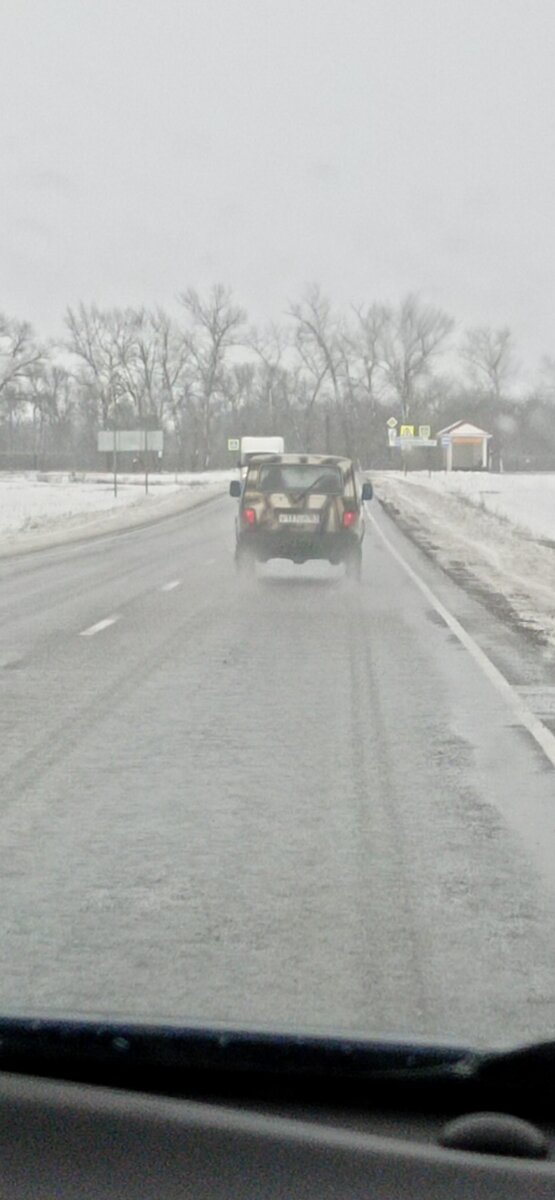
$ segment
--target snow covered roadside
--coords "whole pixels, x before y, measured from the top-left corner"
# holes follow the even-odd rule
[[[405,531],[451,575],[492,602],[500,615],[532,633],[541,641],[555,648],[555,480],[553,475],[515,476],[480,473],[438,473],[429,478],[426,472],[405,476],[394,472],[377,472],[372,475],[377,497]]]
[[[547,473],[490,474],[486,472],[434,472],[430,475],[424,471],[410,473],[406,476],[398,475],[407,485],[423,487],[443,493],[459,496],[468,503],[504,518],[519,529],[538,540],[544,539],[555,542],[555,474]]]
[[[142,525],[196,506],[226,491],[229,479],[237,475],[232,472],[223,471],[191,475],[155,475],[149,478],[149,495],[144,492],[144,476],[135,475],[118,477],[118,497],[113,496],[113,477],[94,473],[76,477],[60,473],[44,475],[33,472],[0,475],[0,558]]]

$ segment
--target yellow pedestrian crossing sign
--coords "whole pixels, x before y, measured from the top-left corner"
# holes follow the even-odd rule
[[[405,437],[410,438],[414,437],[415,431],[415,427],[412,425],[401,425],[400,428],[399,434],[401,438]]]

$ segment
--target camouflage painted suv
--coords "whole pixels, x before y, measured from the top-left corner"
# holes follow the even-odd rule
[[[236,526],[236,560],[238,565],[253,568],[256,561],[264,562],[271,558],[284,558],[299,564],[311,559],[324,559],[335,564],[344,563],[348,574],[358,577],[361,569],[364,528],[363,502],[372,498],[372,484],[359,482],[353,462],[349,458],[312,455],[283,454],[279,455],[261,454],[252,456],[244,484],[233,480],[229,492],[240,500]]]

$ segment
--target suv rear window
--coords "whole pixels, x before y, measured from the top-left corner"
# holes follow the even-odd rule
[[[296,491],[310,491],[315,494],[340,495],[343,491],[343,483],[341,473],[336,467],[319,464],[307,464],[295,463],[291,464],[275,463],[260,466],[258,486],[260,491],[270,493]]]

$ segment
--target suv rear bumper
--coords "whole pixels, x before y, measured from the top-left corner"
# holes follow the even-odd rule
[[[363,530],[352,530],[318,533],[309,533],[296,530],[278,531],[251,530],[242,530],[237,539],[237,548],[242,551],[246,550],[253,554],[259,561],[265,561],[271,558],[282,558],[294,561],[304,561],[312,559],[322,559],[337,563],[343,562],[362,547]]]

